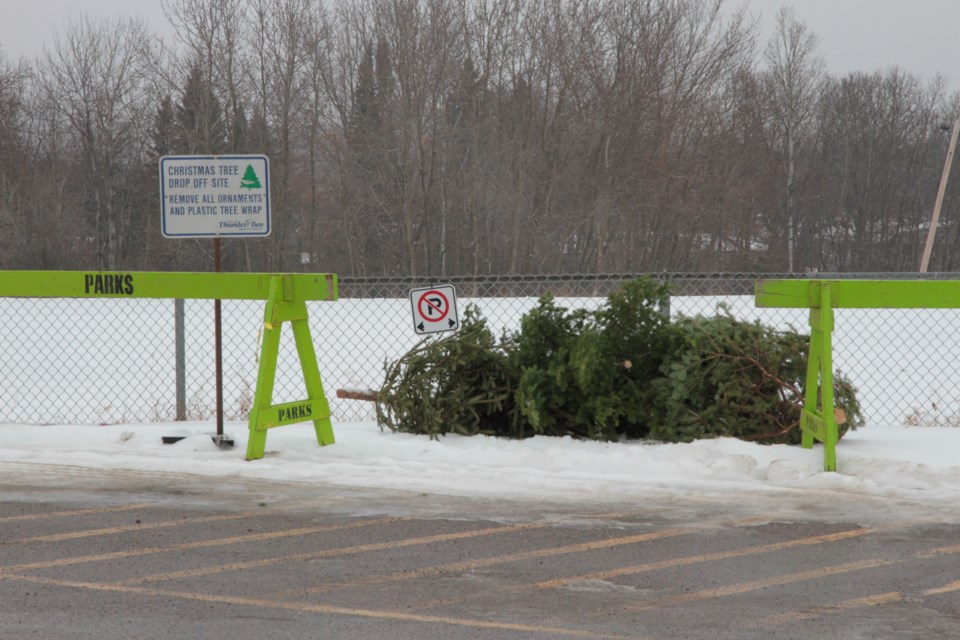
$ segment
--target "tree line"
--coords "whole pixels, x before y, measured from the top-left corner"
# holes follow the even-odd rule
[[[158,158],[170,154],[263,153],[270,158],[273,232],[269,238],[223,240],[224,270],[330,271],[352,276],[697,271],[916,271],[960,99],[941,78],[922,78],[895,67],[836,76],[826,73],[815,35],[787,6],[778,12],[772,37],[762,41],[757,19],[721,0],[163,0],[175,39],[162,43],[141,20],[94,20],[82,15],[63,26],[38,60],[12,60],[0,50],[0,269],[210,270],[212,249],[210,241],[164,239],[160,230]],[[949,184],[930,270],[960,270],[960,180]]]

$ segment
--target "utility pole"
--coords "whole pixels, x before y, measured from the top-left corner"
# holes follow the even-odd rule
[[[919,272],[923,274],[927,272],[941,209],[944,197],[949,174],[960,129],[960,117],[953,122],[951,137],[932,216],[922,257]]]

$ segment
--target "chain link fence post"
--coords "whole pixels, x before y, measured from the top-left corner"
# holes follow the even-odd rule
[[[174,303],[175,317],[175,350],[176,400],[175,417],[176,421],[186,421],[186,374],[185,321],[185,301],[177,298]]]

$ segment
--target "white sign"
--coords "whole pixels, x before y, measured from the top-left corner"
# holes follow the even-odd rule
[[[270,235],[269,165],[267,157],[262,155],[244,156],[163,156],[159,162],[163,236],[171,238],[184,238],[242,236],[264,237]]]
[[[413,312],[414,326],[416,333],[423,334],[456,330],[459,326],[456,304],[456,296],[455,287],[448,285],[416,289],[410,292],[411,307]]]

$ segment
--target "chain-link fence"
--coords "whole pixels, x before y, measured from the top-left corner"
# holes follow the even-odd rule
[[[43,424],[173,421],[177,414],[175,301],[163,300],[0,298],[0,422]],[[335,421],[372,420],[374,407],[368,402],[335,398],[335,389],[378,389],[382,381],[384,363],[398,358],[421,339],[414,331],[410,289],[449,283],[456,287],[459,309],[475,303],[495,334],[518,330],[521,317],[548,291],[567,308],[599,308],[610,291],[635,275],[573,275],[525,277],[394,278],[378,279],[342,278],[339,301],[309,303],[311,329],[325,386]],[[901,424],[960,424],[960,348],[955,337],[960,329],[960,310],[871,310],[837,309],[833,364],[856,384],[867,421]],[[807,311],[794,309],[756,309],[752,300],[756,278],[803,277],[774,274],[661,274],[652,276],[670,283],[672,316],[728,313],[738,318],[807,332]],[[254,397],[263,302],[223,301],[223,394],[226,419],[244,420]],[[208,419],[215,411],[213,301],[188,299],[184,305],[185,410],[187,420]],[[274,397],[276,403],[300,400],[305,392],[292,334],[284,330]],[[821,274],[816,277],[901,279],[905,274]],[[931,278],[960,279],[960,274],[935,274]]]

